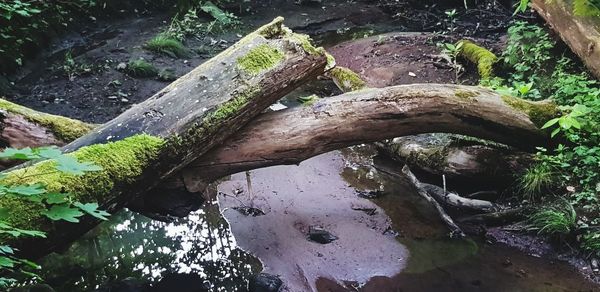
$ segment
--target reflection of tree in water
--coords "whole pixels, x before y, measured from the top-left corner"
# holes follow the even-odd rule
[[[202,209],[194,212],[187,217],[168,223],[152,220],[141,215],[124,210],[113,215],[108,222],[103,223],[77,241],[63,255],[53,254],[42,260],[44,279],[58,291],[88,291],[108,282],[132,277],[156,282],[168,274],[197,274],[211,283],[217,291],[246,291],[246,282],[249,276],[260,271],[261,266],[258,260],[237,248],[227,223],[221,216],[217,204],[208,204]]]

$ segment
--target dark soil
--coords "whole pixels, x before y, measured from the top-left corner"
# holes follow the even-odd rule
[[[275,0],[271,1],[254,1],[231,7],[231,11],[239,15],[243,25],[234,30],[186,39],[184,43],[192,53],[188,59],[178,59],[154,54],[144,49],[143,44],[165,28],[170,20],[170,15],[147,12],[143,14],[125,11],[111,19],[92,21],[85,19],[80,30],[75,29],[52,43],[50,47],[28,62],[22,70],[8,77],[13,84],[6,96],[10,100],[42,111],[71,117],[94,123],[106,122],[133,105],[146,99],[168,84],[152,78],[133,78],[116,69],[117,65],[142,57],[160,69],[172,69],[177,77],[185,74],[215,54],[232,44],[244,34],[280,15],[286,16],[286,24],[296,31],[309,34],[320,44],[330,46],[345,40],[358,38],[391,31],[434,31],[452,35],[458,31],[468,35],[498,40],[507,24],[508,11],[497,5],[480,4],[463,13],[458,9],[459,17],[451,29],[439,18],[444,18],[444,8],[435,5],[413,9],[385,4],[391,2],[353,1],[337,0],[320,3],[310,2],[299,4],[292,1]],[[399,61],[395,58],[403,58],[402,62],[412,64],[414,73],[433,81],[449,81],[444,70],[432,70],[431,56],[439,53],[435,47],[437,41],[449,39],[453,40],[458,37],[404,37],[393,34],[394,42],[382,44],[374,53],[391,54],[386,63]],[[89,65],[93,70],[70,76],[61,69],[68,51],[75,59],[76,63]],[[409,83],[412,79],[403,72],[393,72]],[[494,26],[489,22],[495,22],[498,30],[483,29]],[[411,12],[410,16],[397,13],[401,7],[403,12]],[[475,21],[458,21],[463,18]],[[478,29],[466,29],[474,25]],[[379,72],[384,77],[390,74]]]

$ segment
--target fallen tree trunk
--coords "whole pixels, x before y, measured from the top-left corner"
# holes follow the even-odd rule
[[[333,150],[357,144],[378,141],[389,138],[435,132],[456,133],[500,142],[517,147],[531,150],[537,145],[544,145],[547,141],[547,135],[537,127],[535,121],[544,122],[557,114],[556,105],[544,102],[533,102],[512,98],[503,97],[493,91],[478,87],[454,85],[426,84],[415,84],[376,89],[366,89],[320,100],[314,105],[261,114],[220,146],[198,158],[184,170],[187,188],[194,192],[202,191],[205,184],[227,175],[247,170],[281,164],[296,164],[310,157]]]
[[[184,172],[184,179],[190,191],[202,191],[205,184],[227,175],[247,170],[281,164],[295,164],[316,155],[348,146],[402,136],[436,132],[456,133],[504,143],[523,149],[533,150],[535,145],[544,145],[548,142],[546,133],[538,129],[539,121],[545,121],[558,114],[555,104],[543,102],[531,102],[514,98],[503,97],[493,91],[478,87],[454,85],[426,84],[415,84],[376,89],[366,89],[320,100],[309,107],[293,108],[261,115],[219,147],[212,150],[192,163]]]
[[[533,160],[533,154],[521,151],[499,144],[452,134],[428,134],[413,136],[399,137],[376,144],[378,150],[395,160],[408,165],[414,169],[419,169],[434,175],[445,175],[451,178],[482,178],[491,177],[500,184],[505,183],[512,183],[515,173],[519,173],[525,170]]]
[[[560,36],[567,45],[580,57],[583,62],[596,78],[600,79],[600,19],[596,16],[576,16],[573,10],[572,1],[566,0],[556,0],[552,1],[542,0],[532,0],[531,5],[550,25]]]
[[[98,202],[105,210],[115,210],[132,197],[144,192],[223,141],[271,104],[300,84],[323,73],[328,59],[323,50],[314,48],[305,37],[293,33],[282,25],[283,18],[279,18],[250,34],[231,47],[174,82],[144,102],[139,104],[107,123],[94,129],[86,135],[64,146],[63,150],[80,160],[91,162],[102,167],[103,171],[93,172],[80,177],[53,172],[54,161],[44,161],[6,171],[2,183],[7,185],[43,184],[49,192],[71,193],[75,200],[86,202]],[[1,237],[3,242],[19,247],[25,254],[34,257],[41,255],[88,229],[95,221],[87,220],[69,228],[51,221],[41,213],[47,208],[42,204],[4,195],[0,200],[0,207],[10,211],[5,221],[12,226],[23,229],[45,231],[48,237],[42,244],[39,240],[29,238],[17,241],[5,235]]]

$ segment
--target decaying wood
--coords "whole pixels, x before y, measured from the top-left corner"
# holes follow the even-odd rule
[[[461,134],[499,142],[525,149],[534,149],[533,145],[543,145],[548,142],[546,133],[540,130],[525,112],[506,103],[501,96],[493,91],[478,87],[455,85],[425,84],[413,84],[377,89],[366,89],[323,99],[308,107],[293,108],[261,115],[218,147],[198,159],[186,169],[184,177],[191,191],[201,191],[204,184],[224,176],[246,170],[281,164],[295,164],[316,155],[348,146],[402,136],[441,132]],[[545,103],[532,103],[532,106],[548,107]],[[470,92],[469,98],[464,98],[459,92]]]
[[[324,72],[327,59],[324,51],[312,47],[305,37],[294,34],[282,24],[283,18],[278,19],[250,34],[231,47],[177,80],[147,100],[135,106],[111,121],[94,129],[86,135],[64,146],[63,150],[75,154],[88,153],[83,147],[114,142],[123,147],[126,154],[107,152],[90,161],[100,165],[105,170],[81,177],[66,176],[56,180],[49,191],[62,191],[72,193],[76,200],[98,202],[104,210],[113,211],[132,197],[151,188],[161,180],[176,172],[213,147],[220,144],[268,106],[298,86]],[[92,222],[84,222],[66,227],[49,221],[42,215],[43,205],[2,197],[0,201],[0,207],[12,210],[6,221],[17,228],[42,230],[49,236],[41,244],[39,240],[29,239],[16,242],[10,238],[6,242],[18,246],[24,253],[33,257],[43,254],[69,238],[74,238],[87,229]],[[23,172],[35,173],[35,169],[51,162],[39,162],[34,164],[5,172],[8,177],[4,179],[4,183],[34,183],[43,182],[44,177],[28,175],[26,181],[21,180]],[[126,162],[116,159],[131,160]]]
[[[445,175],[450,178],[457,177],[479,178],[492,177],[499,182],[512,182],[514,174],[522,172],[529,166],[533,159],[534,154],[521,151],[504,145],[457,135],[436,133],[423,135],[399,137],[381,142],[376,143],[378,150],[395,160],[408,165],[412,168],[421,170],[434,175]]]
[[[411,183],[415,188],[418,194],[435,207],[440,217],[445,223],[451,231],[451,237],[464,237],[465,235],[461,229],[445,211],[441,205],[428,193],[421,183],[416,177],[410,170],[408,166],[405,165],[402,170],[402,171]]]
[[[490,213],[477,214],[461,218],[460,217],[457,221],[461,223],[478,224],[484,224],[488,226],[501,226],[525,220],[535,209],[531,207],[518,207],[516,208],[508,209]]]
[[[581,59],[596,78],[600,79],[600,18],[587,16],[578,16],[574,14],[571,0],[556,0],[552,1],[542,0],[532,0],[531,5],[548,23],[560,36],[563,40]]]
[[[432,184],[422,183],[421,185],[425,191],[439,202],[448,206],[454,207],[463,210],[467,210],[480,212],[485,213],[496,211],[500,208],[493,203],[488,201],[483,200],[466,198],[459,195],[453,192],[448,191],[444,192],[444,189],[438,186]]]
[[[368,89],[323,99],[310,106],[289,109],[260,115],[222,144],[196,160],[184,171],[187,184],[192,192],[202,191],[202,181],[209,182],[224,176],[246,170],[281,164],[296,164],[310,157],[333,150],[353,145],[397,137],[435,132],[443,132],[461,134],[500,142],[517,147],[529,149],[547,142],[547,135],[535,125],[528,114],[521,109],[510,105],[498,93],[478,87],[432,84],[415,84],[376,89]],[[549,105],[542,103],[529,103],[544,109]],[[469,93],[466,99],[464,93]]]

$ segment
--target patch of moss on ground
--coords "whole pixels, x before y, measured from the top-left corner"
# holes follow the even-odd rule
[[[0,110],[4,110],[7,112],[23,116],[29,121],[50,129],[57,138],[66,142],[72,141],[86,134],[93,129],[96,125],[89,124],[76,120],[60,116],[43,113],[18,105],[3,99],[0,99]]]
[[[273,67],[281,62],[284,58],[284,54],[278,48],[272,47],[266,44],[261,44],[255,48],[251,49],[247,54],[237,59],[237,63],[239,68],[246,72],[250,74],[255,75],[263,71]]]
[[[330,75],[336,84],[342,91],[347,92],[354,91],[362,89],[366,87],[366,82],[356,73],[348,68],[337,66],[329,71]]]
[[[502,100],[508,105],[515,109],[523,112],[527,114],[532,122],[537,126],[541,128],[547,121],[560,115],[560,111],[557,105],[552,102],[546,101],[535,102],[522,99],[510,96],[502,96]]]
[[[162,138],[141,134],[115,142],[87,146],[67,155],[74,157],[83,162],[90,162],[101,167],[101,171],[89,172],[82,176],[78,176],[62,173],[55,169],[56,161],[50,160],[39,162],[31,166],[15,170],[7,173],[0,183],[7,185],[27,185],[39,183],[43,184],[48,192],[62,192],[69,193],[76,200],[83,202],[105,202],[110,199],[110,195],[116,185],[125,185],[133,183],[142,173],[146,169],[148,164],[155,160],[164,142]],[[7,196],[0,198],[0,208],[7,208],[11,214],[6,219],[7,223],[15,227],[24,229],[47,230],[50,223],[41,212],[47,209],[43,204]]]
[[[459,55],[467,59],[477,65],[479,75],[481,79],[486,80],[494,77],[493,66],[498,60],[497,56],[487,49],[467,40],[462,40],[458,43],[463,45],[461,46]]]
[[[155,37],[147,42],[144,47],[149,50],[156,53],[167,55],[174,58],[181,58],[189,56],[189,52],[181,42],[173,38],[160,34]]]
[[[125,70],[126,74],[132,77],[153,77],[159,75],[159,70],[152,64],[148,62],[143,59],[139,59],[135,60],[131,60],[129,61]]]

